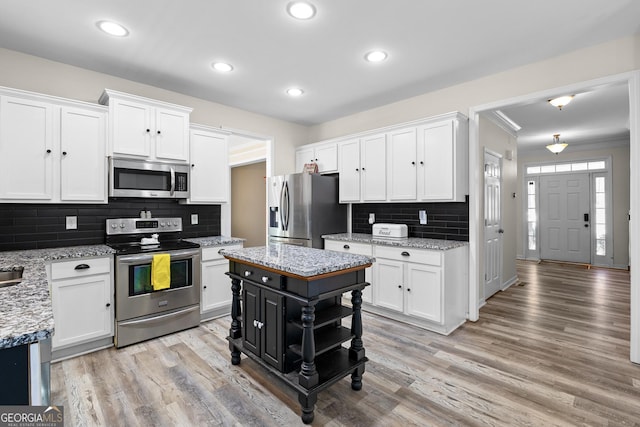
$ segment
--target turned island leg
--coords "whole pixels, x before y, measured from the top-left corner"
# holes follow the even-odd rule
[[[352,319],[351,332],[354,337],[351,342],[351,345],[349,349],[349,359],[356,361],[362,360],[365,356],[365,350],[362,339],[362,320],[361,316],[362,294],[361,290],[356,289],[352,291]],[[364,365],[354,370],[351,376],[352,380],[351,386],[353,390],[360,390],[362,387],[362,376],[364,372]]]
[[[315,306],[311,305],[302,307],[302,311],[301,318],[303,329],[301,350],[302,352],[302,360],[301,367],[298,378],[300,385],[307,389],[309,389],[318,384],[319,380],[319,375],[316,369],[315,360],[315,342],[313,329],[315,318]],[[302,421],[306,424],[312,423],[314,417],[314,407],[318,396],[314,393],[308,396],[299,392],[299,399],[302,409]]]
[[[231,319],[232,317],[231,326],[229,332],[230,339],[236,339],[242,337],[241,306],[240,294],[241,282],[239,279],[232,278],[231,283],[232,296]],[[230,340],[231,361],[234,366],[240,364],[240,352]]]

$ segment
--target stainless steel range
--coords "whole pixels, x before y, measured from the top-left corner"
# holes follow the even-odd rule
[[[200,245],[181,240],[182,222],[181,218],[123,218],[106,220],[106,243],[115,250],[115,273],[116,321],[115,344],[118,348],[159,336],[197,326],[200,321]],[[151,279],[154,255],[169,254],[170,285],[167,289],[155,290]]]

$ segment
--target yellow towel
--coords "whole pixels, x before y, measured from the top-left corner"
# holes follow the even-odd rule
[[[166,289],[170,287],[171,276],[170,271],[170,254],[157,254],[153,256],[151,272],[151,278],[152,286],[154,291]]]

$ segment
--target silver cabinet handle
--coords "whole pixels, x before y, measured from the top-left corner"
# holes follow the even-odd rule
[[[258,323],[258,322],[255,318],[253,321],[253,326],[256,327],[257,327]]]
[[[261,279],[263,283],[267,283],[270,279],[271,281],[271,278],[267,276],[263,276]]]
[[[261,328],[265,325],[264,324],[263,322],[257,322],[257,325],[258,329],[263,329]]]
[[[171,186],[170,190],[170,194],[173,195],[175,190],[175,170],[172,166],[170,169],[170,186]],[[158,135],[160,132],[161,131],[158,131]]]
[[[248,277],[252,275],[252,272],[250,271],[245,271],[244,274],[245,277]]]

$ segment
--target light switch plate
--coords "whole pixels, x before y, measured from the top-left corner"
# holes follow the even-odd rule
[[[420,210],[419,213],[419,220],[421,225],[426,225],[427,223],[427,218],[426,211],[424,210]]]
[[[77,216],[66,216],[66,229],[69,230],[73,230],[77,229]]]
[[[191,225],[197,225],[198,223],[198,214],[191,214]]]

